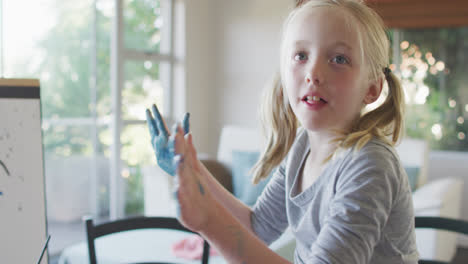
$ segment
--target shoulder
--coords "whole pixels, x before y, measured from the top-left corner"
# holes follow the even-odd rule
[[[394,148],[390,145],[383,141],[378,139],[372,139],[365,145],[361,149],[357,150],[353,148],[346,152],[344,159],[344,162],[350,165],[366,164],[371,165],[380,165],[384,169],[395,166],[399,168],[399,159]]]
[[[343,152],[343,155],[339,158],[341,159],[339,171],[339,177],[337,183],[337,187],[344,187],[351,183],[364,183],[372,185],[378,188],[389,188],[391,193],[396,193],[400,188],[403,174],[399,159],[393,147],[382,141],[377,139],[373,139],[364,146],[358,150],[351,149]]]

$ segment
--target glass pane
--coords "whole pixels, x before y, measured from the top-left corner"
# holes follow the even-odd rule
[[[125,47],[130,49],[151,52],[158,52],[163,51],[162,46],[162,39],[167,37],[163,36],[164,32],[163,28],[167,23],[162,10],[162,4],[168,1],[148,0],[124,0],[123,12],[124,20],[124,37]]]
[[[97,101],[96,106],[96,114],[101,117],[111,115],[111,100],[110,96],[111,92],[110,83],[110,57],[112,24],[112,20],[115,12],[114,8],[115,0],[96,0],[95,18],[96,24],[94,31],[96,32],[95,43],[96,48],[95,57],[96,77],[96,97]]]
[[[43,129],[44,156],[46,187],[48,231],[56,239],[49,246],[49,253],[53,256],[58,256],[61,250],[67,246],[80,241],[84,238],[82,217],[89,215],[99,218],[108,218],[109,212],[109,195],[108,191],[109,181],[109,160],[105,153],[108,153],[108,147],[102,143],[110,132],[106,126],[96,131],[92,125],[62,125],[58,124],[50,125],[44,122]]]
[[[150,61],[127,61],[124,68],[125,76],[125,80],[122,93],[122,115],[123,119],[130,119],[145,120],[145,109],[156,103],[163,115],[164,113],[164,81],[160,79],[160,73],[169,67],[167,63],[162,63],[158,64]]]
[[[109,217],[109,161],[112,136],[109,129],[103,120],[108,120],[111,113],[110,82],[110,37],[115,0],[86,0],[73,2],[57,0],[16,0],[3,2],[4,56],[4,76],[8,78],[39,78],[41,83],[41,101],[43,124],[44,161],[46,180],[48,231],[54,236],[49,245],[50,262],[55,263],[64,248],[85,238],[82,220],[82,215],[92,215],[100,221]],[[168,64],[154,64],[146,62],[128,62],[125,67],[126,84],[123,93],[124,118],[145,120],[144,109],[156,102],[164,112],[163,85],[160,76],[169,76]],[[153,154],[148,138],[139,135],[147,129],[144,125],[131,127],[122,133],[124,169],[128,171],[127,210],[131,215],[142,211],[141,177],[137,175]],[[164,31],[162,24],[161,3],[166,1],[125,1],[126,10],[134,10],[138,15],[130,19],[125,30],[131,32],[128,47],[144,50],[164,51],[164,39],[160,34]],[[96,125],[91,117],[96,117],[100,125]],[[25,25],[24,21],[35,21]],[[145,145],[148,150],[141,150]]]
[[[154,166],[155,160],[154,153],[150,141],[150,136],[146,124],[140,125],[130,125],[125,127],[122,132],[121,139],[122,148],[121,153],[121,157],[123,162],[121,174],[125,181],[126,190],[125,195],[125,215],[140,215],[144,214],[144,193],[143,182],[144,172],[148,166]]]
[[[62,250],[72,244],[83,240],[85,236],[81,217],[86,214],[99,218],[109,218],[109,154],[110,134],[107,127],[97,128],[90,117],[95,116],[100,119],[106,118],[110,113],[109,63],[110,51],[110,30],[113,7],[113,0],[98,0],[96,9],[92,0],[71,2],[58,0],[17,0],[3,2],[5,16],[3,20],[4,38],[4,76],[12,78],[39,78],[41,83],[41,101],[43,125],[44,164],[45,168],[48,229],[53,238],[48,246],[52,264],[56,262]],[[34,22],[24,24],[25,20]],[[96,79],[92,78],[96,71]],[[92,138],[97,138],[95,144]]]
[[[466,72],[468,65],[468,27],[459,28],[401,30],[400,39],[400,63],[399,68],[403,86],[405,90],[407,105],[407,113],[406,128],[408,136],[427,139],[433,149],[452,150],[468,150],[468,141],[466,137],[468,133],[468,123],[464,121],[468,119],[468,90],[466,86],[468,79]]]
[[[89,86],[91,54],[91,30],[93,10],[91,0],[79,1],[72,4],[66,1],[52,0],[30,1],[21,0],[17,1],[5,1],[5,21],[3,27],[5,31],[5,77],[23,78],[25,77],[41,79],[41,95],[42,115],[46,118],[53,117],[68,117],[89,116],[90,92]],[[26,19],[35,23],[23,23]],[[24,6],[29,6],[25,10]]]

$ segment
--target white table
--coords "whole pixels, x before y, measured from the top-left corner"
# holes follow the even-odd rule
[[[145,230],[138,230],[119,233],[99,238],[95,240],[96,253],[97,259],[99,264],[107,264],[158,261],[162,261],[178,263],[201,263],[200,260],[194,260],[192,261],[175,257],[172,253],[171,249],[173,244],[193,234],[178,231],[168,230],[154,230],[149,229]],[[87,242],[81,242],[64,249],[59,259],[59,264],[80,264],[89,263]],[[222,264],[226,263],[222,257],[218,256],[210,256],[209,264]]]
[[[103,237],[96,239],[95,243],[97,260],[99,264],[108,264],[156,261],[164,261],[178,263],[196,264],[201,263],[199,259],[192,261],[175,257],[172,253],[171,249],[173,244],[193,234],[171,230],[157,230],[147,229],[145,230],[139,230],[124,232]],[[84,264],[89,262],[87,242],[81,242],[64,249],[59,259],[59,264]],[[281,237],[270,246],[275,252],[293,262],[293,256],[295,245],[295,241],[293,236],[289,229]],[[209,260],[209,264],[225,264],[227,263],[222,256],[210,256]]]

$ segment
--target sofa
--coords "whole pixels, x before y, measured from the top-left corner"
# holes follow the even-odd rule
[[[451,177],[448,173],[446,178],[428,182],[428,162],[429,148],[427,143],[423,140],[404,138],[396,148],[403,166],[404,166],[410,179],[410,184],[413,190],[413,202],[416,216],[441,216],[455,218],[460,218],[460,207],[462,199],[463,180]],[[252,185],[248,171],[257,159],[261,148],[261,134],[255,129],[232,126],[226,126],[222,129],[216,159],[203,158],[202,161],[212,173],[227,189],[231,191],[240,199],[250,205],[254,203],[267,181],[262,182],[257,186]],[[457,247],[457,238],[455,234],[444,231],[417,229],[416,233],[417,245],[421,258],[448,261],[453,258]],[[295,247],[295,239],[288,229],[283,236],[271,246],[277,253],[292,261]]]
[[[413,200],[415,216],[436,216],[453,218],[458,219],[460,215],[463,187],[464,182],[462,178],[452,177],[449,172],[443,177],[429,181],[429,147],[426,141],[418,139],[405,138],[396,148],[402,164],[405,168],[408,175],[413,192]],[[445,261],[449,261],[454,257],[457,247],[457,235],[446,231],[436,231],[432,230],[416,229],[416,241],[421,258]]]

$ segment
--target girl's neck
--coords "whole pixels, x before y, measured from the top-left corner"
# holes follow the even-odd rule
[[[337,144],[331,141],[336,138],[337,135],[335,133],[327,132],[323,132],[307,131],[308,135],[309,142],[310,148],[310,153],[309,158],[315,160],[321,160],[323,161],[329,157],[337,148]]]

